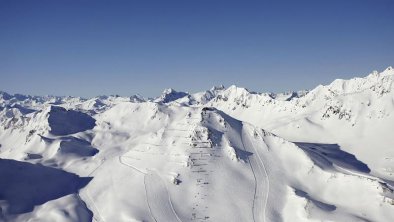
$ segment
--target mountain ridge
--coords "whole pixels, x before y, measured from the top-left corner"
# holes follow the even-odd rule
[[[394,153],[392,136],[394,117],[394,92],[393,88],[394,70],[390,67],[381,73],[374,72],[365,77],[346,80],[336,80],[325,86],[319,86],[307,92],[280,94],[256,93],[235,85],[214,87],[209,90],[192,94],[169,89],[156,99],[145,99],[140,96],[125,97],[115,96],[102,96],[86,99],[75,97],[37,97],[0,93],[0,164],[7,164],[12,160],[14,168],[0,172],[0,178],[12,174],[19,175],[18,166],[25,166],[25,161],[44,173],[50,168],[55,168],[60,175],[71,173],[83,178],[90,178],[83,187],[65,192],[61,190],[46,190],[46,183],[38,183],[38,195],[4,196],[0,187],[0,221],[125,221],[251,221],[256,222],[279,221],[390,221],[394,216]],[[13,209],[24,208],[25,204],[16,200],[22,199],[29,203],[29,210],[19,213]],[[57,196],[37,202],[37,196]],[[17,183],[10,181],[7,187],[17,187]]]
[[[347,93],[356,92],[362,89],[365,90],[369,87],[380,84],[377,88],[385,87],[392,87],[383,85],[388,84],[393,81],[394,69],[390,66],[381,72],[374,71],[362,78],[340,79],[336,79],[328,85],[319,85],[313,89],[309,90],[291,91],[281,93],[261,92],[262,93],[252,92],[245,88],[232,85],[226,88],[222,85],[213,87],[209,90],[195,93],[181,92],[175,90],[171,88],[165,89],[161,95],[152,99],[145,98],[139,94],[126,97],[116,95],[106,96],[96,96],[91,98],[87,98],[68,96],[34,96],[18,94],[13,95],[3,91],[0,91],[0,100],[3,104],[7,100],[13,100],[22,102],[24,100],[33,100],[36,102],[51,101],[52,103],[61,102],[65,103],[74,100],[77,102],[85,102],[93,100],[103,101],[110,100],[115,100],[117,99],[125,101],[142,102],[149,101],[169,103],[187,97],[198,96],[199,94],[210,93],[214,95],[216,94],[212,92],[217,92],[226,91],[230,93],[234,91],[243,91],[243,94],[257,94],[263,96],[270,95],[272,99],[280,98],[288,94],[293,94],[284,100],[288,101],[297,98],[303,97],[310,93],[316,92],[324,88],[334,93]],[[385,89],[383,88],[383,94]],[[170,98],[166,97],[170,96]]]

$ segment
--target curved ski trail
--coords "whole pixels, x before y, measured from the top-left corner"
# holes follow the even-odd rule
[[[170,221],[175,222],[182,222],[178,216],[174,208],[169,194],[166,185],[160,176],[156,172],[148,170],[145,172],[121,160],[123,156],[119,156],[119,162],[124,165],[140,173],[144,174],[144,183],[147,202],[151,216],[156,222],[166,222]]]
[[[147,198],[148,200],[152,215],[154,217],[155,221],[159,222],[176,221],[181,222],[174,209],[166,186],[160,176],[154,172],[149,172],[144,176],[144,180]]]
[[[266,222],[266,210],[268,202],[268,198],[270,190],[269,184],[270,184],[269,178],[264,163],[261,158],[259,154],[252,141],[250,141],[249,135],[245,132],[246,128],[243,125],[241,136],[241,140],[245,150],[254,154],[249,158],[249,162],[256,181],[255,182],[255,193],[253,207],[253,220],[256,222],[261,221]],[[264,193],[263,189],[264,186],[266,188]],[[265,183],[262,182],[265,181]]]

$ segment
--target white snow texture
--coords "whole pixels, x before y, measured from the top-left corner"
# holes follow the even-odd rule
[[[302,221],[394,221],[394,69],[390,67],[382,72],[374,72],[363,78],[339,79],[326,86],[320,85],[313,90],[278,94],[249,92],[246,88],[218,86],[206,91],[193,94],[167,89],[158,98],[103,96],[87,99],[72,97],[10,95],[0,91],[0,221],[94,221],[101,222],[142,221],[165,222],[210,221],[238,222],[243,221],[259,222]]]

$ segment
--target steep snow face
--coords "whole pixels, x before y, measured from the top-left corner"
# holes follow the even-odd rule
[[[235,86],[213,88],[204,92],[192,94],[167,90],[158,98],[148,101],[139,96],[128,97],[104,96],[87,99],[68,97],[35,97],[0,93],[0,177],[9,179],[0,183],[0,221],[246,221],[262,222],[275,221],[388,221],[394,218],[393,181],[394,156],[392,135],[394,118],[393,68],[389,68],[381,73],[375,72],[365,77],[348,80],[337,80],[326,86],[319,86],[311,91],[279,94],[257,93]]]

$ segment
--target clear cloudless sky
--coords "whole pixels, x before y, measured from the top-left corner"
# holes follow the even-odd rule
[[[260,92],[310,89],[321,83],[326,84],[337,78],[347,78],[366,75],[374,70],[381,70],[394,65],[394,0],[293,0],[289,1],[207,0],[162,0],[158,1],[144,0],[0,0],[0,89],[7,92],[40,95],[70,95],[87,97],[106,94],[117,94],[126,96],[139,93],[145,96],[156,96],[165,88],[171,87],[179,90],[193,92],[205,90],[220,84],[227,86],[233,84]]]

